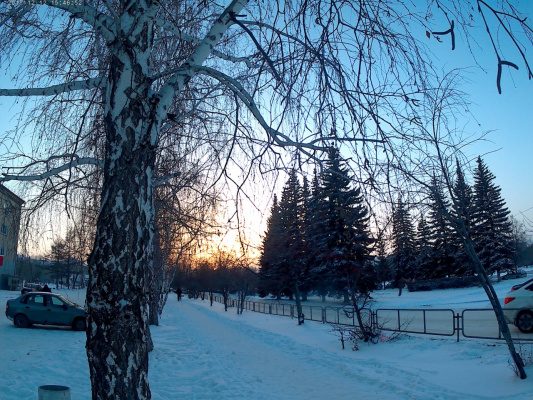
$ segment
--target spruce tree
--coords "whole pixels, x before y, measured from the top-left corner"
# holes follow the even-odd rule
[[[482,159],[478,157],[477,166],[474,172],[474,192],[472,218],[472,235],[478,256],[487,272],[489,273],[497,272],[499,278],[501,270],[512,269],[514,266],[514,254],[515,250],[513,244],[512,226],[509,217],[510,213],[506,207],[505,202],[501,196],[501,189],[494,183],[495,177],[490,171]]]
[[[433,270],[434,262],[432,258],[434,254],[432,250],[431,236],[431,232],[425,218],[422,214],[417,226],[416,239],[416,259],[415,263],[416,267],[414,271],[414,278],[418,280],[428,280],[433,274]]]
[[[262,294],[273,291],[279,299],[282,294],[288,295],[291,299],[295,296],[297,308],[298,323],[303,323],[303,317],[301,304],[302,292],[307,292],[309,285],[308,269],[309,265],[307,246],[304,227],[306,215],[305,195],[309,190],[307,182],[304,189],[300,186],[296,171],[292,170],[282,192],[281,201],[277,202],[275,198],[268,224],[263,246],[263,251],[261,259],[261,271],[262,280],[260,289]]]
[[[433,181],[433,189],[430,195],[430,205],[428,225],[430,232],[431,250],[430,257],[432,261],[431,272],[429,278],[436,279],[446,277],[454,274],[454,258],[457,248],[455,242],[455,232],[452,228],[449,219],[446,215],[446,211],[450,208],[449,202],[446,198],[442,189],[435,179]]]
[[[328,153],[328,158],[321,178],[319,214],[323,218],[321,230],[317,234],[321,236],[315,243],[316,265],[314,269],[315,275],[326,281],[333,291],[346,297],[360,292],[367,293],[373,288],[374,280],[370,266],[369,259],[371,239],[368,230],[369,217],[360,188],[352,188],[352,182],[347,168],[344,164],[337,149],[331,148]]]
[[[283,231],[278,200],[276,195],[274,195],[273,203],[270,211],[270,215],[267,221],[267,229],[263,239],[261,256],[260,257],[260,280],[258,286],[260,296],[267,296],[269,293],[274,295],[279,299],[281,296],[282,285],[275,275],[278,269],[278,264],[282,261],[279,256],[278,249],[280,248],[283,238]]]
[[[385,241],[383,232],[376,241],[376,258],[374,262],[374,267],[376,278],[376,282],[380,285],[383,290],[387,287],[386,282],[394,280],[394,272],[391,264],[390,257],[387,256]]]
[[[306,283],[306,266],[303,229],[303,203],[302,190],[295,170],[294,169],[289,173],[289,178],[283,190],[280,205],[280,213],[283,231],[283,237],[281,246],[278,250],[278,254],[283,260],[278,266],[277,277],[282,281],[284,289],[288,295],[294,296],[296,301],[298,322],[299,324],[303,323],[303,318],[301,304],[301,287]]]
[[[302,301],[306,301],[308,293],[312,288],[312,281],[309,273],[314,261],[313,253],[312,228],[312,224],[314,209],[313,205],[314,201],[308,179],[304,175],[302,190],[301,194],[302,198],[301,211],[301,230],[303,246],[302,262],[303,266],[300,277],[300,286],[302,297]]]
[[[415,277],[415,246],[414,242],[415,236],[414,230],[410,215],[400,197],[393,213],[392,241],[393,243],[393,262],[395,273],[395,285],[399,286],[403,285],[402,280],[411,279]]]
[[[306,244],[309,250],[307,255],[307,259],[309,266],[309,280],[312,290],[321,296],[323,302],[326,302],[326,296],[333,290],[329,286],[329,282],[323,278],[324,272],[321,267],[316,267],[319,263],[320,249],[325,248],[325,237],[323,233],[327,224],[325,216],[326,210],[324,206],[324,200],[322,193],[319,177],[315,168],[312,182],[309,202],[308,207],[308,217],[306,223]]]
[[[294,282],[295,271],[300,269],[302,261],[302,236],[300,230],[301,223],[300,220],[301,188],[295,171],[292,170],[283,188],[281,198],[279,202],[279,209],[280,231],[277,238],[278,246],[274,249],[278,262],[271,267],[271,275],[281,286],[283,294],[287,295],[292,299],[294,291],[293,280]]]
[[[454,199],[451,211],[452,218],[459,222],[460,221],[464,226],[468,235],[472,235],[472,220],[473,198],[472,188],[467,184],[465,177],[458,159],[456,159],[456,179],[452,191]],[[473,270],[471,267],[471,261],[466,252],[462,241],[459,235],[454,234],[454,247],[456,248],[454,274],[458,276],[473,275]]]

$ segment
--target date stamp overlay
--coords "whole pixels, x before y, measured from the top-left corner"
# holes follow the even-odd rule
[[[41,5],[62,6],[80,6],[84,4],[84,0],[4,0],[9,4],[13,6],[31,5]]]

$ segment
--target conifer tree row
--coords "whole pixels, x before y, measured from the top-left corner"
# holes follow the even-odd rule
[[[462,220],[466,230],[472,236],[476,251],[488,274],[497,273],[515,268],[515,248],[510,214],[501,195],[501,190],[494,182],[495,177],[489,170],[480,156],[473,174],[474,183],[473,188],[468,184],[460,163],[456,160],[456,176],[452,192],[454,197],[453,208],[436,180],[433,181],[433,190],[428,200],[427,212],[420,211],[417,233],[413,233],[414,218],[400,198],[393,213],[392,246],[392,261],[395,272],[395,284],[401,279],[428,280],[449,277],[473,276],[473,270],[460,238],[452,227],[450,220],[446,217],[447,211],[453,218]]]
[[[280,198],[274,197],[262,248],[259,291],[262,296],[272,295],[279,299],[282,295],[296,300],[302,323],[300,304],[311,291],[325,299],[326,295],[342,297],[349,303],[353,295],[367,293],[374,288],[377,282],[390,281],[397,287],[408,281],[422,281],[442,278],[472,276],[473,270],[460,238],[452,228],[447,213],[456,219],[461,219],[472,236],[479,257],[488,274],[514,269],[516,260],[511,221],[499,188],[494,182],[495,177],[480,157],[473,172],[474,186],[469,185],[459,161],[456,162],[456,176],[452,192],[455,202],[449,201],[435,179],[434,194],[427,199],[426,209],[416,208],[405,203],[400,196],[393,209],[389,256],[387,256],[385,241],[381,240],[375,250],[370,236],[368,210],[359,188],[355,187],[346,166],[336,148],[329,151],[322,173],[315,172],[311,183],[304,177],[301,185],[295,170],[291,171]]]
[[[320,175],[315,173],[311,189],[306,178],[301,186],[295,170],[291,171],[282,193],[280,202],[275,198],[263,243],[260,272],[262,277],[259,294],[265,295],[270,294],[279,298],[282,294],[296,299],[297,307],[300,300],[306,298],[307,292],[313,291],[323,296],[327,294],[344,297],[347,301],[356,294],[369,292],[374,286],[374,276],[370,257],[372,240],[369,233],[368,224],[369,218],[364,199],[359,188],[355,188],[346,166],[337,149],[333,148],[329,151],[325,167]]]

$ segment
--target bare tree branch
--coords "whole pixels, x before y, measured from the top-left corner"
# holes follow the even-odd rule
[[[98,78],[93,78],[81,81],[76,81],[40,88],[12,89],[0,89],[0,96],[22,97],[33,96],[51,96],[63,93],[79,90],[84,90],[98,88],[105,88],[106,77],[100,77]]]
[[[56,156],[44,161],[37,162],[47,164],[54,159],[61,158],[71,158],[71,161],[58,167],[52,168],[40,174],[32,175],[8,174],[3,173],[1,178],[0,176],[0,182],[13,181],[34,181],[47,179],[56,176],[62,172],[81,165],[93,165],[101,168],[104,166],[103,161],[92,158],[81,158],[76,155],[65,155],[61,156]],[[33,165],[34,164],[29,164],[25,169]]]

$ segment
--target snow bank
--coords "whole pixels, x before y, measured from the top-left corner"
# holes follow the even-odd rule
[[[244,315],[237,315],[234,308],[225,313],[220,303],[210,307],[208,301],[185,299],[178,303],[173,295],[167,304],[160,326],[151,328],[156,349],[150,355],[150,381],[153,399],[341,399],[470,399],[527,399],[533,392],[533,367],[526,368],[530,378],[520,381],[508,365],[508,350],[503,342],[461,339],[417,336],[403,336],[394,341],[362,346],[360,351],[342,350],[340,342],[327,325],[309,321],[299,327],[294,319],[245,311]],[[90,399],[90,383],[85,351],[85,334],[64,329],[48,328],[16,329],[6,317],[0,319],[0,362],[3,367],[0,376],[0,400],[36,399],[39,385],[54,384],[70,386],[73,400]],[[484,293],[478,288],[410,293],[405,290],[400,298],[394,289],[374,293],[375,307],[412,308],[485,308]],[[83,304],[84,293],[77,291],[64,291],[71,300]],[[510,287],[519,281],[510,281],[495,285],[502,298]],[[15,292],[0,291],[0,302],[18,296]]]

